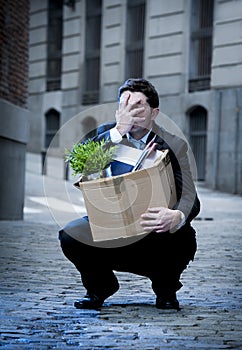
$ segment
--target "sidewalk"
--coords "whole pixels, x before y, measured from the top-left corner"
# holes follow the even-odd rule
[[[198,219],[194,221],[193,225],[197,231],[198,250],[194,261],[184,273],[182,279],[184,286],[177,294],[182,309],[178,312],[171,310],[159,310],[154,307],[155,298],[148,280],[142,277],[126,273],[117,273],[120,284],[120,290],[106,301],[101,311],[74,309],[73,302],[84,295],[84,291],[77,271],[63,255],[57,237],[58,228],[65,222],[85,213],[85,209],[81,194],[72,184],[74,180],[71,176],[69,181],[63,181],[63,160],[51,159],[48,164],[47,176],[41,176],[40,156],[27,154],[26,179],[25,221],[0,222],[1,242],[1,325],[0,346],[4,349],[119,349],[134,350],[169,349],[242,349],[241,318],[241,301],[242,297],[241,280],[242,263],[241,258],[242,197],[216,192],[205,188],[199,184],[198,191],[202,204],[202,209]]]

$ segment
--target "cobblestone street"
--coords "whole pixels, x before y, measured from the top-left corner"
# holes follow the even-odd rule
[[[197,229],[198,249],[195,259],[184,273],[182,279],[184,286],[177,294],[181,307],[181,311],[169,310],[159,310],[154,307],[155,298],[148,279],[126,273],[117,273],[121,288],[116,294],[106,300],[105,304],[100,311],[74,309],[73,302],[85,293],[77,271],[63,255],[57,237],[59,223],[42,200],[47,193],[43,189],[43,178],[39,173],[39,160],[28,154],[27,163],[26,184],[25,221],[0,222],[1,246],[1,325],[0,345],[2,349],[143,349],[242,349],[242,327],[241,306],[242,296],[241,281],[242,261],[241,257],[242,245],[242,197],[212,191],[199,184],[198,191],[202,204],[202,211],[192,225]],[[57,201],[64,201],[61,195],[65,182],[60,178],[54,178],[49,171],[48,179],[55,184],[51,186]],[[55,209],[65,222],[69,218],[64,208],[57,207],[55,201]],[[81,207],[82,200],[73,198],[75,205]],[[81,197],[79,192],[73,187],[73,196]],[[70,187],[74,181],[70,180]]]

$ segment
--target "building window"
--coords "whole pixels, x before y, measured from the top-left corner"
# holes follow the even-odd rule
[[[206,160],[207,135],[207,110],[200,106],[196,106],[189,114],[190,134],[190,142],[191,148],[193,152],[196,163],[197,169],[197,180],[201,181],[205,180]]]
[[[127,21],[126,44],[126,49],[125,72],[125,78],[138,78],[143,76],[143,59],[144,43],[145,21],[145,0],[128,0],[127,5]]]
[[[85,105],[94,104],[99,102],[100,71],[100,58],[101,36],[101,24],[102,4],[102,0],[86,0],[86,28],[85,35],[86,33],[85,48],[85,63],[84,76],[83,87],[84,91],[83,96],[83,104]]]
[[[50,143],[52,147],[58,147],[59,145],[59,138],[57,133],[60,127],[60,113],[54,109],[50,109],[45,115],[45,149],[47,149],[50,145]]]
[[[212,51],[212,44],[213,22],[213,16],[214,0],[192,0],[191,3],[191,27],[190,50],[190,61],[189,84],[189,92],[197,91],[202,90],[206,90],[210,88],[211,71]]]
[[[48,5],[48,21],[47,44],[47,91],[53,91],[61,89],[61,77],[62,55],[62,34],[63,12],[63,0],[49,0]]]

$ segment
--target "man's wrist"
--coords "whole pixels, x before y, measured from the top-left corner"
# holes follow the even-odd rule
[[[178,210],[180,214],[181,218],[181,222],[177,225],[177,229],[181,228],[185,223],[186,219],[184,213],[182,211]]]
[[[178,224],[170,230],[170,233],[174,233],[178,230],[185,224],[186,220],[185,216],[183,212],[179,210],[176,211],[179,212],[180,218],[180,223]]]

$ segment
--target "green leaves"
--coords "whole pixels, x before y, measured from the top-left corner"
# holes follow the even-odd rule
[[[100,175],[102,172],[102,170],[109,166],[114,156],[118,146],[111,146],[111,145],[109,140],[101,140],[100,142],[96,142],[89,139],[84,143],[75,144],[71,151],[66,150],[66,154],[65,159],[70,165],[74,172],[74,175],[81,174],[85,176],[98,172]]]

